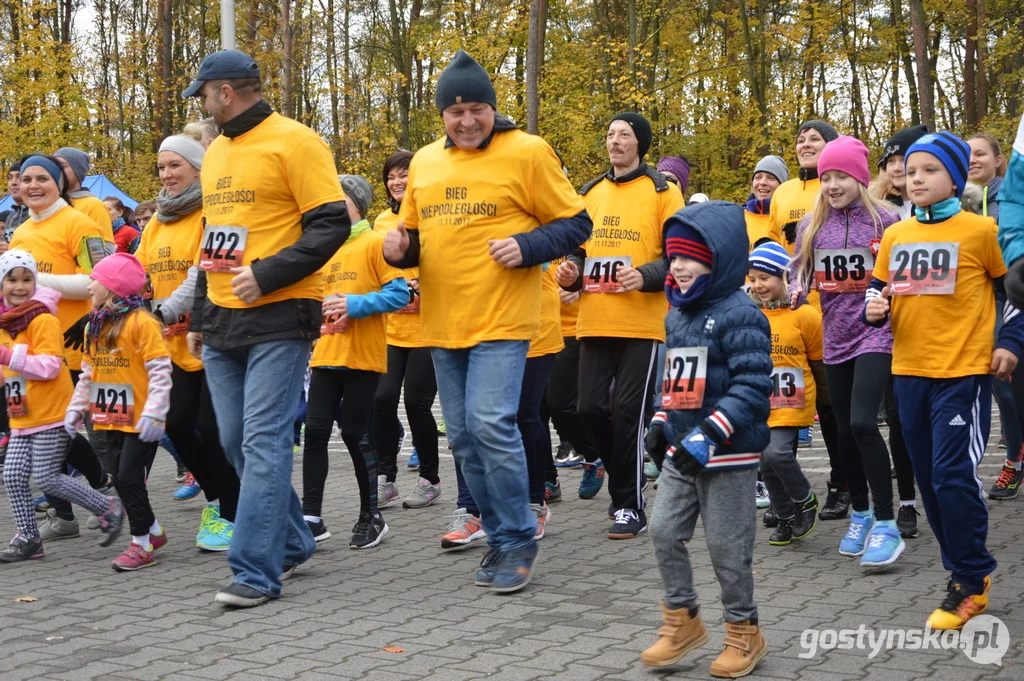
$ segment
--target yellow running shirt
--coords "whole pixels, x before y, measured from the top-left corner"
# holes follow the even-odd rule
[[[113,246],[115,242],[112,226],[112,223],[109,211],[105,203],[95,196],[88,196],[79,198],[71,198],[70,203],[73,208],[81,212],[93,220],[97,225],[104,240]]]
[[[207,293],[209,301],[220,307],[242,309],[290,299],[322,299],[321,275],[316,273],[276,291],[267,292],[250,306],[232,293],[231,281],[236,275],[229,269],[250,265],[255,261],[273,256],[283,249],[294,245],[302,235],[302,214],[327,203],[345,201],[331,153],[325,142],[310,129],[277,113],[272,113],[266,120],[247,132],[233,139],[222,135],[215,139],[205,154],[201,175],[206,225],[200,248],[200,267],[207,272]]]
[[[84,214],[70,207],[64,207],[45,220],[38,222],[30,219],[20,225],[11,240],[10,248],[29,252],[37,262],[38,272],[57,275],[86,274],[91,272],[92,264],[103,256],[103,241],[96,223]],[[62,331],[66,331],[90,311],[91,307],[89,300],[72,300],[62,297],[57,306],[57,315]],[[63,354],[71,371],[80,371],[82,354],[80,349],[64,348]]]
[[[410,305],[397,312],[386,315],[387,323],[387,343],[396,347],[413,348],[423,347],[420,314],[420,301],[418,296]],[[384,235],[396,227],[400,217],[389,208],[379,215],[374,222],[373,230]],[[408,282],[419,277],[419,267],[414,267],[401,270],[403,278]]]
[[[496,133],[486,149],[465,151],[455,146],[445,149],[445,137],[418,150],[411,162],[406,193],[399,217],[408,229],[419,231],[422,341],[424,346],[454,349],[471,347],[488,340],[530,340],[539,332],[542,267],[504,268],[489,256],[489,242],[527,232],[558,219],[574,217],[584,210],[583,201],[569,183],[555,154],[542,138],[517,130]]]
[[[332,329],[330,321],[325,318],[320,337],[312,354],[311,367],[339,367],[383,373],[387,372],[387,343],[384,314],[374,314],[367,317],[358,319],[348,318],[342,331]],[[362,295],[379,291],[387,283],[402,277],[402,271],[388,264],[383,257],[384,234],[368,231],[344,244],[322,269],[325,296]]]
[[[915,216],[885,229],[875,263],[874,278],[890,284],[891,326],[894,338],[892,374],[932,378],[952,378],[989,374],[993,350],[996,313],[993,279],[1004,275],[1007,271],[997,239],[997,227],[994,219],[963,211],[939,223],[921,224]],[[938,285],[950,286],[954,292],[939,294],[899,294],[898,289],[918,289]]]
[[[154,216],[143,231],[138,249],[135,255],[149,275],[152,288],[154,309],[171,296],[187,277],[188,270],[193,264],[203,232],[203,221],[202,210],[196,210],[175,222],[162,223]],[[167,325],[164,330],[166,343],[172,362],[187,372],[203,369],[203,363],[190,354],[187,347],[186,337],[189,327],[190,314],[186,314],[175,320],[164,320]]]
[[[584,199],[594,225],[591,238],[585,245],[587,259],[584,270],[598,263],[592,258],[615,258],[617,262],[636,268],[663,257],[662,238],[664,221],[686,204],[677,186],[670,184],[666,190],[657,192],[650,177],[642,175],[634,180],[618,183],[603,179],[587,192]],[[589,271],[583,271],[584,285],[577,324],[577,338],[612,337],[656,340],[664,342],[666,303],[664,292],[646,293],[636,291],[613,293],[591,293],[586,291]]]
[[[136,434],[135,425],[145,410],[149,378],[145,363],[151,360],[169,356],[162,332],[161,324],[150,314],[142,310],[137,310],[126,317],[113,352],[100,352],[95,346],[82,359],[93,367],[89,396],[90,417],[95,430],[114,430]]]
[[[821,361],[823,356],[822,323],[821,313],[810,305],[805,304],[794,310],[787,308],[761,310],[769,320],[772,335],[773,391],[770,400],[772,409],[768,421],[768,427],[807,427],[813,425],[816,400],[816,385],[808,360]]]
[[[578,295],[573,303],[565,304],[560,303],[560,318],[562,334],[563,338],[568,337],[575,338],[580,305],[580,298]],[[563,257],[551,262],[550,267],[556,270],[560,264],[567,259]]]
[[[73,395],[73,385],[67,365],[62,363],[58,375],[50,380],[30,380],[7,366],[3,366],[7,406],[11,427],[19,430],[63,423],[65,410]],[[0,344],[10,349],[17,345],[28,345],[28,355],[48,355],[61,357],[64,350],[63,336],[57,316],[45,313],[33,318],[27,328],[13,340],[6,329],[0,329]]]
[[[792,222],[792,231],[795,236],[796,226],[805,215],[813,211],[817,197],[820,191],[820,180],[816,178],[811,180],[804,181],[797,178],[793,178],[779,185],[772,197],[770,208],[770,214],[769,233],[775,233],[780,235],[782,244],[793,256],[796,245],[787,238],[784,227]]]
[[[771,218],[771,214],[764,214],[754,213],[745,210],[744,212],[750,251],[760,239],[767,238],[781,244],[781,236],[773,224]]]

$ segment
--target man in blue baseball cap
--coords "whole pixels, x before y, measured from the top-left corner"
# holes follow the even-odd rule
[[[320,136],[302,124],[274,112],[262,97],[259,67],[249,55],[229,49],[207,56],[194,82],[182,95],[201,98],[204,109],[215,119],[222,131],[206,151],[200,177],[205,214],[188,343],[191,353],[203,360],[222,445],[242,481],[228,558],[234,577],[232,584],[218,591],[215,601],[233,607],[253,607],[281,595],[282,581],[313,554],[316,545],[291,482],[293,462],[291,421],[302,387],[312,341],[319,336],[322,316],[321,269],[346,240],[352,229],[332,153]]]

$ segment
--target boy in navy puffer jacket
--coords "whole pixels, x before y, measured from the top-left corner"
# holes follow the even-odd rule
[[[711,666],[711,675],[735,678],[749,673],[768,650],[758,624],[751,567],[756,525],[755,489],[760,455],[769,442],[769,397],[772,391],[770,327],[766,318],[743,292],[749,248],[742,207],[722,201],[712,201],[682,209],[667,220],[664,229],[665,252],[671,263],[665,291],[672,308],[666,317],[667,355],[660,407],[651,427],[668,446],[651,527],[655,552],[666,593],[662,607],[664,623],[658,641],[641,655],[645,665],[667,667],[707,641],[708,635],[700,619],[686,542],[691,541],[698,516],[702,517],[708,548],[721,589],[726,627],[725,648]]]

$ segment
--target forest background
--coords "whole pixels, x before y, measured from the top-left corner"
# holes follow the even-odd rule
[[[577,186],[606,169],[604,134],[609,117],[622,110],[640,111],[651,120],[656,135],[648,158],[684,153],[694,165],[689,188],[721,199],[744,200],[752,167],[764,153],[782,154],[795,172],[794,139],[800,120],[819,117],[866,142],[876,160],[887,137],[898,128],[921,122],[965,135],[982,129],[1009,143],[1021,114],[1024,94],[1024,12],[1018,0],[424,0],[236,0],[237,47],[251,54],[263,68],[265,97],[279,110],[319,132],[332,148],[340,172],[364,174],[378,185],[383,160],[398,148],[416,149],[443,134],[432,90],[438,75],[457,48],[468,50],[494,77],[500,110],[541,135],[562,155]],[[217,0],[3,0],[0,32],[0,160],[12,161],[29,152],[73,145],[90,151],[97,167],[138,200],[154,197],[159,188],[154,162],[159,141],[202,116],[197,103],[179,98],[204,56],[220,48],[220,12]]]

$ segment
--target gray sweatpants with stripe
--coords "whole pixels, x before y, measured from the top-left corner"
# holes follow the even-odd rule
[[[703,471],[696,478],[682,475],[667,458],[661,475],[650,527],[655,554],[665,590],[664,603],[669,609],[694,608],[698,603],[694,587],[691,562],[686,544],[692,539],[698,516],[702,519],[706,542],[714,570],[720,586],[725,622],[740,622],[757,618],[752,568],[753,550],[757,520],[755,495],[757,476],[757,468]]]

